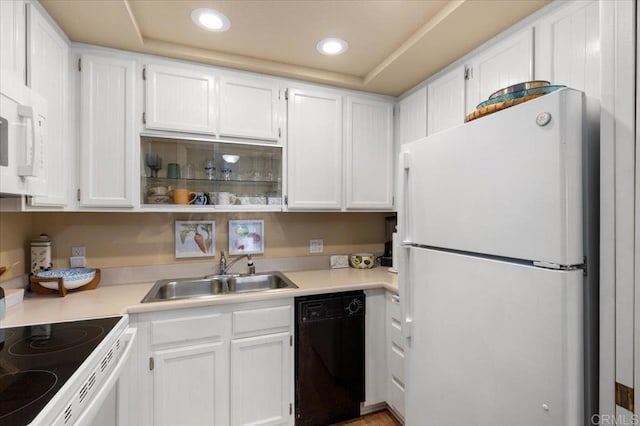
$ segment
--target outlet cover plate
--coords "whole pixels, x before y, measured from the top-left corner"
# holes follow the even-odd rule
[[[322,253],[323,251],[323,240],[321,239],[316,239],[314,240],[310,240],[310,253]]]
[[[81,268],[86,267],[86,257],[82,256],[73,256],[69,258],[70,262],[70,267],[73,268]]]
[[[71,250],[71,256],[74,257],[86,257],[86,248],[83,246],[80,246],[76,247],[72,247]]]
[[[346,255],[332,255],[330,258],[330,264],[331,268],[335,269],[338,268],[345,268],[349,267],[348,260],[348,256]]]

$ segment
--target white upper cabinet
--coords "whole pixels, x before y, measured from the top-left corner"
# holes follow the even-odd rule
[[[133,207],[134,186],[137,182],[137,177],[134,172],[136,133],[134,122],[134,83],[135,61],[126,59],[86,54],[81,56],[81,68],[80,149],[81,188],[80,205],[92,207]]]
[[[428,107],[427,124],[427,134],[429,135],[464,123],[465,113],[465,90],[464,67],[461,66],[454,69],[428,83],[427,88]]]
[[[2,81],[5,76],[10,76],[14,80],[26,83],[26,27],[25,4],[24,0],[16,0],[14,1],[0,1],[0,78],[0,87],[6,83]]]
[[[324,92],[293,89],[288,90],[288,209],[341,209],[342,203],[342,97],[332,92]]]
[[[69,134],[68,115],[68,62],[69,48],[66,41],[57,32],[38,9],[34,5],[30,5],[29,10],[30,33],[28,54],[29,60],[29,84],[33,90],[47,100],[48,108],[47,124],[46,171],[46,196],[31,197],[31,206],[65,206],[68,201],[68,188],[70,176],[74,166],[72,149],[73,145]]]
[[[494,92],[508,86],[518,83],[533,80],[533,28],[528,28],[507,38],[492,47],[483,50],[478,54],[470,59],[468,63],[468,71],[466,111],[467,114],[475,110],[477,105],[488,98]]]
[[[173,67],[154,64],[150,64],[145,66],[145,125],[147,129],[177,131],[216,135],[215,96],[214,78],[213,74],[195,67]]]
[[[600,31],[599,2],[594,0],[589,2],[569,2],[563,7],[551,14],[540,19],[535,26],[535,48],[536,52],[535,71],[536,79],[548,80],[554,84],[560,84],[584,91],[587,96],[596,99],[600,99]]]
[[[219,132],[222,137],[227,136],[253,139],[279,141],[280,136],[280,113],[279,88],[276,82],[268,78],[253,78],[222,75],[220,79],[220,127]]]
[[[399,131],[398,135],[400,145],[427,136],[427,90],[425,86],[407,96],[398,102],[398,123]]]
[[[394,150],[393,139],[393,103],[377,101],[352,97],[346,97],[345,143],[346,199],[346,209],[391,209],[393,205],[393,154]]]

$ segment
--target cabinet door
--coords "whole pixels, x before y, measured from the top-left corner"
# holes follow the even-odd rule
[[[278,141],[280,137],[279,132],[279,93],[277,84],[267,79],[255,79],[224,76],[220,78],[220,135],[225,136]]]
[[[26,29],[25,2],[21,0],[13,1],[0,1],[0,90],[5,83],[5,76],[9,76],[23,84],[26,82]]]
[[[224,426],[229,424],[229,387],[229,361],[228,343],[219,342],[158,351],[153,353],[154,365],[154,424],[171,426],[176,425],[215,425]]]
[[[81,206],[120,207],[133,207],[134,170],[133,172],[135,133],[133,120],[134,116],[134,78],[135,62],[130,60],[86,54],[81,57],[82,64],[81,79],[81,139],[80,143],[81,195],[80,202]],[[65,168],[64,163],[52,167]]]
[[[289,89],[288,98],[288,209],[340,209],[342,204],[342,97],[331,93]]]
[[[391,103],[348,97],[345,128],[346,174],[346,207],[350,209],[392,209],[393,203],[393,107]]]
[[[44,97],[48,104],[47,125],[46,168],[46,187],[45,196],[31,198],[31,206],[63,206],[67,204],[69,191],[69,179],[73,166],[73,153],[68,131],[68,59],[69,48],[66,42],[56,31],[36,7],[30,4],[29,11],[30,22],[29,35],[29,84],[40,95]]]
[[[216,134],[214,100],[214,79],[213,75],[197,69],[170,67],[159,65],[147,65],[145,70],[146,90],[145,124],[147,129],[151,129],[212,134]]]
[[[231,425],[270,425],[293,424],[292,412],[291,377],[293,368],[289,333],[279,333],[267,335],[234,340],[231,344]]]
[[[428,102],[427,106],[428,114],[427,121],[428,133],[429,135],[464,123],[465,113],[465,90],[464,67],[458,67],[429,83],[427,87],[427,94]]]
[[[514,35],[494,46],[482,51],[469,61],[469,79],[467,83],[467,103],[466,114],[474,111],[479,103],[487,99],[494,92],[509,85],[532,80],[533,76],[533,29],[529,28]]]
[[[427,88],[423,87],[398,102],[398,110],[399,142],[402,144],[427,136]]]

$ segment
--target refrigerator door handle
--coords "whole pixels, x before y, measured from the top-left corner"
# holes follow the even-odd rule
[[[413,321],[413,297],[410,262],[411,262],[411,247],[405,246],[399,246],[399,253],[398,278],[400,301],[400,306],[402,322],[402,332],[406,340],[406,344],[410,346],[410,340],[412,335]]]
[[[398,221],[398,233],[400,244],[411,244],[411,215],[410,204],[411,200],[410,193],[410,178],[411,154],[406,151],[401,151],[399,157],[399,165],[398,169],[400,175],[398,181],[400,186],[398,192],[398,210],[399,214]]]

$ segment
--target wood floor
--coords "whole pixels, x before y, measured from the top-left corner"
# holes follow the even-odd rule
[[[399,426],[401,425],[389,411],[385,410],[366,415],[359,418],[355,420],[339,423],[338,426]]]

